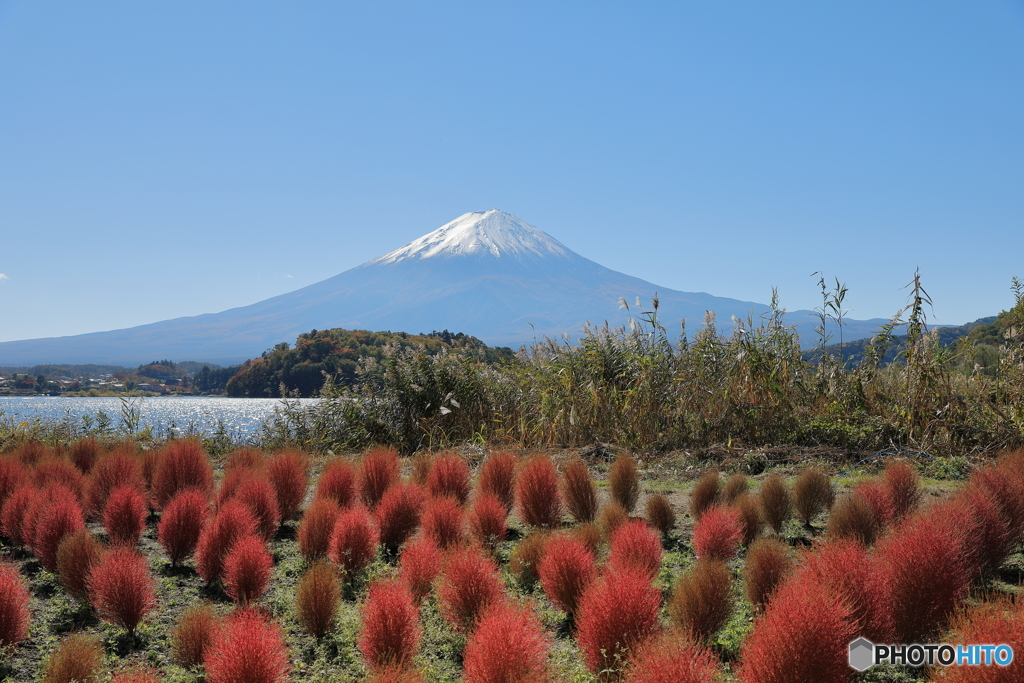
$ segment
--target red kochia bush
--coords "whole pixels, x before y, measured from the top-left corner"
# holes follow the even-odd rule
[[[321,475],[316,488],[314,499],[328,498],[334,500],[340,508],[347,508],[355,502],[357,491],[356,487],[357,479],[356,469],[351,461],[341,458],[335,458],[326,465]]]
[[[207,584],[216,581],[223,573],[224,561],[234,542],[243,536],[256,534],[257,524],[250,511],[238,500],[230,500],[207,522],[200,535],[195,551],[197,572]]]
[[[661,542],[657,533],[642,520],[633,520],[619,527],[612,535],[610,541],[611,552],[609,566],[612,571],[619,571],[633,569],[653,579],[660,569],[662,554]]]
[[[86,528],[65,537],[58,546],[57,557],[57,571],[63,586],[68,594],[78,598],[84,598],[87,594],[87,581],[93,566],[97,564],[102,557],[104,548]]]
[[[644,575],[633,572],[609,572],[594,582],[581,598],[576,618],[577,630],[576,637],[590,670],[604,680],[616,677],[632,653],[657,631],[661,594]]]
[[[484,546],[492,549],[506,537],[506,510],[497,497],[490,493],[484,492],[478,492],[475,496],[472,509],[468,516],[470,528],[474,537]]]
[[[394,448],[378,447],[369,449],[363,457],[359,469],[359,484],[361,500],[370,510],[374,510],[382,498],[386,490],[399,481],[400,475],[400,469],[397,452]]]
[[[245,505],[250,511],[257,522],[258,531],[266,541],[270,541],[276,534],[281,522],[282,516],[279,509],[276,491],[269,481],[259,476],[252,474],[241,482],[235,492],[234,497]]]
[[[178,492],[190,488],[197,489],[210,496],[213,490],[213,471],[208,458],[200,443],[194,439],[171,441],[159,462],[154,475],[153,484],[156,505],[161,510]]]
[[[38,487],[43,488],[52,483],[63,485],[75,495],[76,500],[80,505],[83,501],[85,478],[77,468],[69,461],[62,458],[51,458],[38,463],[33,474],[33,479]]]
[[[468,466],[463,459],[454,454],[448,453],[443,453],[435,457],[427,479],[427,489],[432,497],[450,497],[458,501],[460,505],[464,505],[468,497],[470,488],[469,479],[470,475]]]
[[[560,524],[562,505],[558,484],[557,470],[549,457],[540,456],[532,459],[524,465],[518,476],[517,493],[520,512],[523,521],[528,525],[554,528]]]
[[[849,620],[849,612],[840,599],[817,582],[805,583],[790,579],[781,587],[763,615],[755,620],[753,630],[742,647],[738,679],[743,683],[840,683],[850,680],[855,672],[848,664],[848,645],[856,636],[854,626]]]
[[[292,520],[297,514],[300,506],[306,495],[308,484],[308,473],[306,457],[299,451],[284,451],[276,455],[266,463],[266,474],[276,493],[280,516],[283,521]]]
[[[211,683],[282,683],[287,680],[290,666],[288,652],[282,628],[275,623],[270,622],[264,614],[254,609],[243,609],[235,612],[227,621],[226,625],[217,633],[204,658],[207,680]]]
[[[247,469],[253,471],[258,471],[262,470],[266,459],[264,453],[260,450],[243,447],[232,451],[226,457],[226,462],[224,468],[225,472],[229,473],[237,469]]]
[[[967,525],[974,533],[965,536],[965,540],[970,544],[973,563],[982,571],[993,571],[1000,567],[1012,551],[1011,531],[1010,526],[1003,516],[996,498],[989,489],[970,483],[961,489],[954,498],[954,502],[962,505],[965,514],[969,517]]]
[[[100,458],[94,466],[90,474],[86,489],[86,511],[91,515],[100,516],[105,508],[107,499],[111,491],[118,486],[128,486],[134,488],[142,495],[146,496],[146,486],[137,459],[123,448],[109,453]]]
[[[557,535],[547,542],[544,555],[539,564],[538,571],[541,584],[545,593],[554,604],[571,616],[575,613],[581,596],[584,592],[597,577],[597,570],[593,554],[576,538],[566,535]]]
[[[84,474],[88,474],[91,470],[100,452],[99,444],[95,440],[90,438],[77,441],[71,447],[69,456],[73,464]]]
[[[477,549],[467,548],[450,556],[443,571],[443,580],[439,590],[439,599],[441,612],[445,619],[460,632],[466,633],[470,632],[485,609],[502,596],[502,588],[497,567],[493,561]]]
[[[429,538],[419,537],[406,545],[401,554],[399,564],[399,578],[407,584],[415,602],[420,603],[429,594],[434,580],[440,572],[442,559],[442,552]]]
[[[407,483],[399,483],[392,486],[386,491],[377,508],[376,513],[381,544],[393,551],[398,549],[419,527],[426,496],[418,485]]]
[[[238,489],[242,483],[253,477],[266,476],[262,469],[255,469],[239,467],[227,471],[220,483],[216,496],[215,506],[219,507],[229,500],[233,498]]]
[[[974,471],[970,479],[970,484],[982,487],[992,494],[1009,526],[1011,537],[1014,543],[1019,542],[1024,535],[1024,483],[1006,467],[989,466]]]
[[[713,653],[688,639],[675,634],[666,634],[651,640],[633,656],[633,664],[629,667],[625,683],[712,683],[717,679],[718,669],[718,662]]]
[[[707,557],[711,559],[727,560],[735,556],[743,534],[741,524],[737,514],[731,509],[716,505],[708,508],[695,526],[693,540],[694,549],[698,557]]]
[[[43,502],[37,513],[32,541],[32,550],[47,571],[55,572],[57,568],[57,549],[64,537],[85,528],[83,513],[73,494],[61,485],[52,484],[41,492]]]
[[[1,512],[7,500],[20,488],[25,485],[29,478],[27,473],[21,463],[13,458],[0,456],[0,510]]]
[[[117,545],[136,546],[145,528],[148,514],[148,507],[145,501],[138,491],[128,486],[118,486],[109,495],[103,515],[104,526],[112,543]]]
[[[298,542],[301,554],[308,561],[313,561],[327,556],[334,527],[341,510],[334,498],[327,497],[315,499],[305,512],[298,528]]]
[[[378,536],[368,512],[363,506],[357,506],[342,511],[337,518],[332,534],[329,556],[342,570],[346,581],[351,581],[376,557]]]
[[[37,487],[30,483],[24,483],[10,496],[0,509],[0,531],[15,545],[25,545],[24,532],[26,528],[25,517],[29,510],[37,505],[40,499],[41,493]]]
[[[923,642],[945,623],[967,592],[971,574],[962,556],[958,527],[960,520],[935,513],[925,513],[909,519],[894,532],[881,540],[875,550],[879,574],[887,581],[889,605],[892,613],[898,642],[909,643]]]
[[[270,577],[273,561],[264,541],[259,536],[247,535],[235,541],[225,559],[224,568],[224,581],[227,594],[238,604],[246,606],[259,599],[267,587]]]
[[[464,682],[469,683],[496,683],[516,681],[544,681],[548,679],[547,661],[550,642],[535,612],[527,606],[517,605],[507,600],[500,600],[486,610],[467,642],[464,653]]]
[[[950,627],[957,637],[946,641],[956,644],[1007,644],[1014,650],[1014,660],[1009,666],[954,666],[946,668],[944,675],[940,680],[944,683],[1020,683],[1024,666],[1018,656],[1024,649],[1024,600],[1004,597],[990,600],[958,612]]]
[[[157,528],[158,539],[171,561],[175,566],[194,552],[209,514],[209,507],[206,494],[196,489],[187,489],[178,493],[165,507]]]
[[[505,508],[507,513],[511,513],[515,500],[516,476],[516,456],[510,452],[495,452],[488,455],[481,468],[477,484],[478,490],[495,495]]]
[[[582,523],[593,522],[597,513],[598,505],[597,492],[587,466],[578,456],[564,467],[562,489],[567,508],[576,521]]]
[[[377,581],[370,586],[367,600],[362,611],[363,628],[359,640],[359,647],[370,669],[378,669],[389,666],[409,667],[419,647],[421,631],[418,621],[418,612],[408,588],[400,581]]]
[[[818,583],[840,598],[850,610],[849,621],[854,627],[856,636],[862,636],[876,643],[894,643],[893,627],[891,610],[887,604],[887,580],[876,568],[876,563],[867,550],[855,540],[832,540],[817,547],[803,557],[803,565],[797,569],[793,581],[797,583]]]
[[[145,558],[133,549],[119,547],[111,550],[93,567],[88,583],[91,603],[102,619],[133,632],[146,613],[154,607],[156,598],[154,581],[150,576]]]
[[[335,568],[329,562],[318,560],[312,564],[302,577],[297,586],[295,596],[296,616],[303,629],[318,639],[328,632],[336,615],[340,598],[340,587]]]
[[[0,652],[6,647],[16,645],[27,637],[30,616],[28,608],[30,596],[25,584],[15,566],[6,562],[0,562]]]
[[[421,520],[423,528],[423,533],[442,549],[447,549],[459,544],[464,538],[464,531],[465,521],[463,511],[458,502],[451,498],[431,498],[424,507]]]
[[[201,603],[190,608],[185,612],[171,632],[171,654],[173,659],[182,666],[189,667],[199,664],[203,661],[206,652],[223,625],[223,619],[218,616],[211,603]]]

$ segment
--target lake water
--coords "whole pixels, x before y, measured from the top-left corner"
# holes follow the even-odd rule
[[[214,434],[221,420],[232,437],[247,437],[259,431],[263,423],[283,403],[278,399],[224,398],[215,397],[148,397],[132,399],[139,412],[141,426],[151,426],[157,435],[163,435],[173,428],[178,434],[191,433]],[[80,424],[83,416],[95,418],[100,411],[109,416],[115,428],[120,424],[123,405],[121,399],[114,397],[37,397],[0,397],[0,413],[6,418],[29,422],[35,419],[52,420],[70,419]],[[299,399],[301,403],[314,403],[320,399]]]

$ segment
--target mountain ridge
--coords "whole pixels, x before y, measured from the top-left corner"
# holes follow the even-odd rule
[[[661,302],[660,319],[671,331],[683,318],[693,332],[709,309],[727,326],[733,316],[742,320],[770,313],[770,306],[697,292],[679,292],[605,267],[578,254],[544,232],[506,212],[495,210],[468,213],[391,252],[314,284],[255,303],[218,312],[166,320],[130,328],[81,335],[0,343],[0,365],[81,362],[136,365],[156,357],[201,358],[227,366],[254,357],[281,342],[289,342],[308,330],[335,328],[415,332],[438,329],[458,330],[495,346],[520,346],[538,338],[577,334],[585,323],[624,325],[631,314],[620,307],[620,300],[650,302],[656,294]],[[885,320],[845,321],[844,332],[849,339],[872,335]],[[786,317],[809,340],[818,321],[810,311],[795,311]]]

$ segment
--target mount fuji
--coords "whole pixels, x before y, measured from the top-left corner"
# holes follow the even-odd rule
[[[30,365],[40,363],[82,363],[141,364],[158,358],[193,359],[226,364],[252,358],[280,342],[293,342],[299,333],[335,327],[417,333],[443,329],[464,332],[493,345],[519,346],[544,336],[577,335],[585,323],[625,325],[630,314],[620,306],[620,301],[649,303],[656,294],[660,301],[659,320],[672,332],[684,318],[691,334],[698,329],[707,311],[714,311],[723,328],[731,327],[731,318],[756,318],[770,309],[764,304],[673,290],[604,267],[574,252],[549,235],[507,212],[493,210],[467,213],[407,245],[333,277],[286,294],[223,312],[173,319],[126,329],[71,336],[0,343],[0,365]],[[844,335],[848,340],[872,335],[885,320],[857,321],[844,321]],[[786,316],[806,341],[814,338],[815,319],[810,311],[796,311]]]

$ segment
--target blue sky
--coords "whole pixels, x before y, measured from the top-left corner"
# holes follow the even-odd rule
[[[716,3],[482,2],[39,2],[0,0],[0,341],[106,330],[244,305],[324,279],[402,245],[467,211],[498,208],[514,213],[590,259],[668,288],[767,302],[775,285],[789,310],[817,306],[814,270],[847,282],[851,318],[889,317],[906,302],[903,287],[919,266],[939,323],[962,323],[1011,306],[1010,279],[1024,267],[1024,2],[720,2]]]

